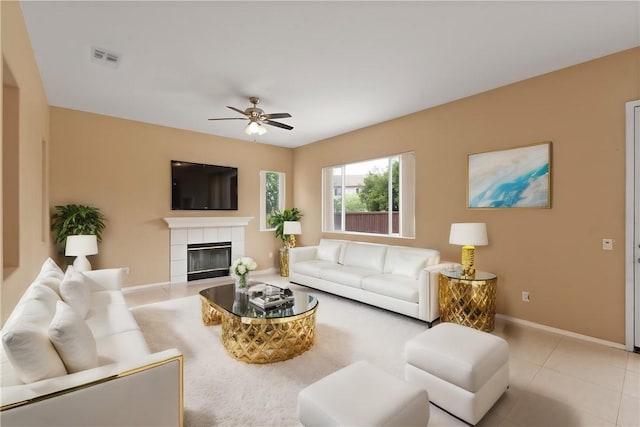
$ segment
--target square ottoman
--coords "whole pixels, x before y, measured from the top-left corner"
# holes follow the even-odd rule
[[[426,391],[382,371],[365,361],[359,361],[333,373],[303,389],[298,395],[297,408],[298,419],[305,426],[425,426],[429,423],[429,398]]]
[[[410,382],[428,391],[431,402],[468,423],[474,425],[481,419],[508,388],[509,371],[508,364],[508,343],[499,337],[461,325],[450,323],[442,323],[414,337],[405,344],[405,379]]]

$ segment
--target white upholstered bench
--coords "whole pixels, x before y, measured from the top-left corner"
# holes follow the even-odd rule
[[[487,413],[508,387],[509,372],[508,363],[508,345],[502,338],[461,325],[450,323],[442,323],[420,334],[407,342],[405,346],[405,376],[406,380],[428,391],[431,402],[468,423],[474,425]]]
[[[343,368],[308,386],[299,393],[297,405],[298,418],[305,427],[316,426],[427,426],[429,418],[429,398],[426,391],[382,371],[365,361],[360,361]]]

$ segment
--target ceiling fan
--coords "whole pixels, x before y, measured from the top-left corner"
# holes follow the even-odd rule
[[[288,113],[277,113],[265,114],[263,110],[257,107],[257,105],[260,101],[258,97],[249,97],[249,101],[254,105],[248,108],[243,111],[234,107],[228,106],[226,107],[241,114],[246,117],[220,118],[212,118],[207,120],[249,120],[249,124],[245,127],[245,132],[249,135],[255,134],[262,135],[267,132],[267,131],[263,124],[274,126],[288,130],[292,130],[293,126],[271,120],[274,119],[293,117]]]

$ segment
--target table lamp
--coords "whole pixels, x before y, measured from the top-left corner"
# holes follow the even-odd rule
[[[283,227],[283,235],[288,235],[289,237],[286,245],[288,248],[292,248],[296,246],[296,235],[301,235],[301,223],[298,221],[285,221]]]
[[[66,256],[77,256],[73,263],[74,268],[79,271],[91,271],[91,265],[89,261],[86,257],[88,255],[94,255],[98,253],[97,242],[97,237],[94,235],[73,235],[67,237],[65,253]]]
[[[463,268],[462,275],[472,277],[475,273],[474,261],[475,253],[475,246],[483,246],[488,244],[487,232],[485,223],[453,223],[451,226],[449,244],[462,245],[462,257],[461,261]]]

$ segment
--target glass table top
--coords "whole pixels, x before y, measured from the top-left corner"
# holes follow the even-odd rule
[[[285,289],[255,281],[249,281],[249,287],[246,293],[236,293],[234,284],[221,285],[202,290],[198,293],[216,308],[241,317],[261,319],[272,319],[296,316],[307,312],[315,308],[318,303],[316,298],[304,292]],[[268,308],[262,308],[252,299],[257,298],[262,300],[272,298],[277,295],[284,297],[287,301],[276,306]]]
[[[466,276],[462,274],[462,270],[459,268],[454,269],[444,270],[440,272],[445,276],[453,279],[457,279],[473,281],[482,281],[494,279],[496,278],[496,275],[488,272],[476,271],[473,276]]]

